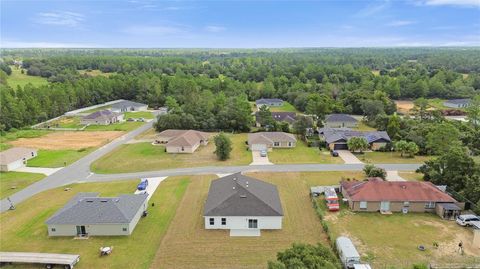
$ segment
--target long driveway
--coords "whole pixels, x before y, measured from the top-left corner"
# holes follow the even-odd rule
[[[152,127],[153,121],[145,124],[137,129],[122,136],[103,146],[79,160],[55,173],[21,190],[10,196],[11,200],[15,205],[27,199],[36,194],[44,191],[73,183],[92,182],[121,180],[136,179],[144,177],[157,177],[181,175],[214,174],[228,174],[238,172],[256,172],[254,171],[269,172],[334,171],[348,171],[363,170],[363,164],[299,164],[277,165],[260,165],[238,166],[217,166],[201,167],[183,168],[155,171],[115,174],[93,174],[90,170],[90,166],[94,161]],[[383,168],[388,171],[409,171],[416,170],[421,164],[379,164],[375,166]],[[9,209],[10,204],[6,199],[0,200],[0,213]]]

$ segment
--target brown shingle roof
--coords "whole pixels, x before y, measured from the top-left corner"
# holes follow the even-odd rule
[[[164,138],[168,140],[167,146],[192,146],[196,144],[200,143],[201,140],[206,140],[209,138],[210,134],[204,132],[193,130],[178,130],[170,129],[160,132],[157,137]]]
[[[31,154],[33,152],[37,152],[37,150],[32,148],[19,147],[16,147],[0,152],[0,165],[6,165],[18,160],[25,158],[29,158],[32,157]]]
[[[376,178],[365,181],[342,181],[341,185],[348,195],[350,200],[355,201],[400,201],[423,202],[457,202],[447,194],[443,192],[430,182],[405,181],[384,181]]]

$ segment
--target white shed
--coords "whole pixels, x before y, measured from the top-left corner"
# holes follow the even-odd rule
[[[360,264],[360,256],[352,242],[349,238],[341,236],[336,239],[336,245],[340,260],[344,268],[354,268],[355,263],[356,264]]]

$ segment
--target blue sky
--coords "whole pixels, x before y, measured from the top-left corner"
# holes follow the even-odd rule
[[[271,1],[204,1],[102,0],[62,0],[37,1],[14,0],[1,0],[1,47],[124,47],[147,48],[230,48],[327,47],[440,46],[480,46],[480,0],[393,0],[371,1],[367,0]]]

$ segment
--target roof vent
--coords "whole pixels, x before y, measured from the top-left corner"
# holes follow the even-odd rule
[[[402,187],[401,185],[402,189],[406,189],[407,188],[406,185],[402,185]]]
[[[245,195],[240,195],[240,198],[247,198],[247,196]]]
[[[105,203],[109,201],[107,200],[100,200],[100,202],[101,202]]]
[[[235,181],[238,179],[235,177],[232,179]]]
[[[235,186],[233,186],[234,191],[235,190]]]

